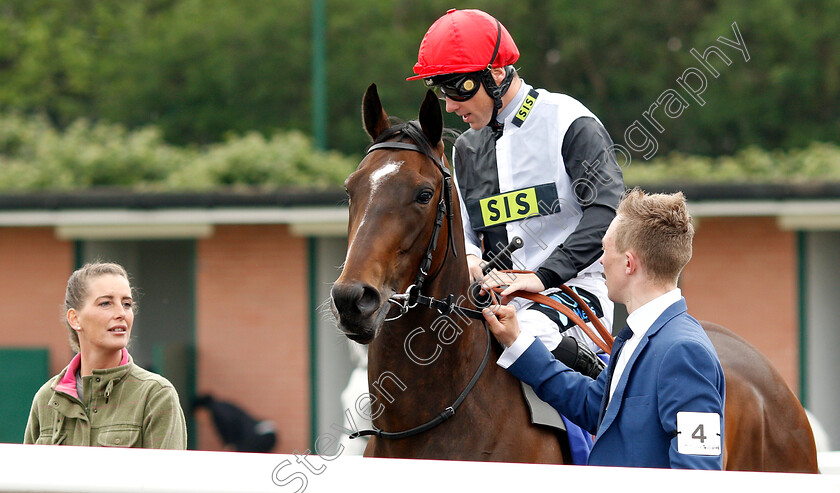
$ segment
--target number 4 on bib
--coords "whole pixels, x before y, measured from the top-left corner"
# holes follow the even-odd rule
[[[682,454],[718,456],[722,452],[720,421],[720,415],[716,413],[684,412],[677,412],[677,428],[678,452]]]

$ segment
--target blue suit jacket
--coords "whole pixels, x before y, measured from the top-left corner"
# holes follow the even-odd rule
[[[533,387],[537,395],[575,423],[596,436],[587,464],[602,465],[671,468],[722,469],[722,456],[684,455],[677,450],[677,411],[716,413],[720,416],[722,445],[725,389],[724,374],[715,350],[700,324],[686,312],[686,304],[684,298],[666,309],[645,334],[631,357],[617,385],[611,402],[606,407],[607,381],[612,374],[621,342],[615,345],[609,366],[594,380],[573,371],[555,359],[542,343],[536,340],[507,370]]]

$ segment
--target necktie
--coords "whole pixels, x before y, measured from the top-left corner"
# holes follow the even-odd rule
[[[599,420],[599,423],[602,419],[608,403],[611,383],[620,352],[627,340],[632,337],[633,333],[629,326],[625,325],[614,339],[612,350],[610,357],[610,364],[607,369],[608,373],[607,375]]]

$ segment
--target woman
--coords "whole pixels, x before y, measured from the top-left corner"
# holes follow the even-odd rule
[[[169,381],[134,364],[127,350],[136,309],[127,273],[120,265],[109,263],[87,264],[73,273],[68,282],[65,299],[66,319],[72,348],[77,354],[65,369],[42,386],[35,396],[26,429],[24,443],[85,446],[102,446],[186,449],[186,429],[184,415],[179,403],[177,392]]]

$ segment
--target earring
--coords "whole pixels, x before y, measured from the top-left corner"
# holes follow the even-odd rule
[[[81,326],[80,326],[73,328],[77,331],[80,331],[81,330]]]

